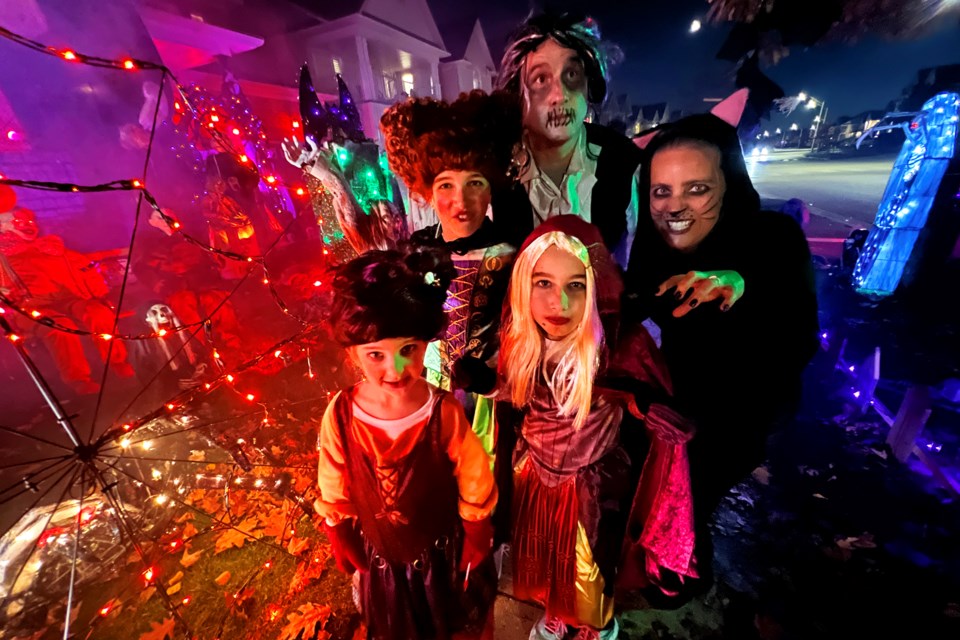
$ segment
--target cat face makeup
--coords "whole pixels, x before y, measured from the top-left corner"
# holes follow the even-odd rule
[[[713,229],[719,219],[726,185],[720,165],[720,151],[707,144],[685,143],[677,146],[669,146],[656,152],[651,160],[650,177],[650,212],[655,226],[666,243],[674,249],[683,252],[694,251]]]

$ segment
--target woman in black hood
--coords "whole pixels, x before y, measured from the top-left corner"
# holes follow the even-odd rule
[[[681,407],[697,421],[698,431],[689,448],[698,542],[697,557],[702,576],[710,577],[711,551],[707,526],[712,511],[729,489],[763,462],[766,438],[777,421],[795,409],[800,396],[801,373],[818,348],[817,307],[809,247],[800,226],[783,214],[760,210],[760,199],[749,178],[735,127],[713,114],[698,114],[664,126],[647,145],[638,188],[641,213],[627,277],[627,306],[638,319],[650,318],[660,327],[663,350]],[[734,296],[715,297],[723,291]]]

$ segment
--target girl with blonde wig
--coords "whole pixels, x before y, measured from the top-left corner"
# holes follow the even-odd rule
[[[505,331],[504,344],[509,346],[504,358],[504,369],[511,372],[508,379],[510,400],[517,406],[525,406],[530,403],[537,377],[543,375],[554,399],[560,407],[559,416],[574,416],[574,426],[577,430],[583,426],[591,407],[593,379],[598,367],[600,350],[603,346],[604,334],[594,294],[596,282],[587,247],[576,237],[555,231],[539,236],[529,245],[515,265],[509,305],[518,311]],[[560,340],[559,355],[551,374],[547,374],[547,362],[542,357],[545,345],[530,309],[534,267],[545,252],[553,246],[575,257],[582,262],[585,272],[585,296],[588,302],[581,319],[574,331]],[[579,371],[589,375],[575,375]]]
[[[513,561],[514,595],[544,605],[546,615],[531,629],[530,640],[559,640],[574,632],[579,640],[617,638],[618,624],[613,615],[613,587],[624,575],[628,589],[660,584],[661,568],[671,576],[694,576],[692,509],[685,449],[693,427],[670,406],[670,381],[652,339],[641,325],[620,326],[620,297],[623,288],[618,268],[596,227],[572,214],[549,218],[529,236],[517,255],[502,319],[500,363],[501,395],[522,413],[513,454]]]

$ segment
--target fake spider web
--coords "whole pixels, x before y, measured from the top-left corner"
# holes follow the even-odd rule
[[[29,310],[9,307],[0,320],[6,336],[3,358],[21,360],[23,377],[38,388],[47,408],[28,424],[0,424],[4,444],[0,462],[0,638],[144,638],[297,637],[310,638],[330,620],[331,607],[310,601],[310,589],[327,569],[328,547],[312,521],[316,431],[330,392],[352,378],[323,326],[304,320],[311,302],[287,305],[282,284],[273,280],[271,257],[289,247],[288,226],[254,258],[221,250],[181,232],[181,237],[242,270],[195,325],[181,327],[172,335],[146,336],[142,342],[166,340],[167,348],[151,380],[136,385],[111,375],[105,357],[97,396],[63,399],[50,364],[34,360],[38,340],[27,349],[16,327],[32,321]],[[138,331],[122,331],[131,324],[130,265],[151,229],[145,224],[153,209],[162,214],[163,193],[151,194],[133,180],[120,185],[137,196],[136,215],[122,278],[111,297],[115,304],[114,335],[83,335],[83,341],[108,340],[110,346]],[[208,368],[189,385],[150,404],[165,371],[189,350],[202,355]],[[228,304],[251,330],[243,346],[221,344],[218,322]],[[186,116],[201,119],[166,68],[160,68],[161,95],[175,85]],[[8,176],[8,184],[66,192],[87,189],[79,185],[29,183],[30,176]],[[306,285],[324,265],[313,264],[290,270]],[[151,132],[142,170],[146,182],[155,140]],[[157,100],[150,132],[160,131],[162,98]],[[222,150],[230,142],[216,139]]]

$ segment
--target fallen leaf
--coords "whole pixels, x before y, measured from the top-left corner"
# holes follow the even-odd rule
[[[145,633],[140,636],[138,640],[163,640],[168,637],[174,639],[175,622],[173,618],[168,618],[159,623],[151,622],[151,631]]]
[[[181,524],[185,522],[193,520],[195,514],[191,511],[187,511],[177,518],[176,517],[175,522]]]
[[[755,480],[761,484],[765,485],[769,485],[771,475],[768,469],[764,466],[760,466],[753,471],[752,476]]]
[[[878,449],[872,447],[868,450],[872,453],[885,460],[889,457],[886,451]]]
[[[257,519],[251,518],[242,522],[236,527],[224,530],[216,539],[214,553],[218,554],[228,549],[242,547],[247,540],[251,539],[252,533],[258,525]]]
[[[857,548],[875,548],[878,546],[874,541],[874,535],[865,532],[860,536],[853,541],[853,546]]]
[[[206,453],[201,450],[191,450],[189,455],[188,460],[193,461],[201,461],[201,462],[206,460]]]
[[[854,543],[859,539],[856,537],[848,537],[836,541],[837,546],[842,549],[851,550],[854,548]]]
[[[167,581],[170,586],[179,582],[183,579],[184,575],[183,571],[179,571]]]
[[[215,583],[220,586],[224,586],[230,580],[231,576],[231,571],[224,571],[215,579]]]
[[[306,639],[313,638],[318,626],[325,624],[331,613],[331,607],[324,605],[319,605],[312,603],[307,603],[298,607],[298,611],[287,615],[288,624],[282,629],[278,640],[294,640],[303,632],[302,638]],[[331,636],[321,629],[317,635],[317,640],[325,640]]]
[[[173,595],[177,593],[181,590],[182,586],[182,582],[177,582],[179,583],[174,584],[167,589],[166,592],[167,595]]]
[[[139,602],[143,603],[149,600],[153,596],[156,591],[156,588],[151,586],[142,591],[139,596]]]
[[[196,536],[198,532],[196,528],[192,522],[188,522],[184,527],[182,534],[182,538],[185,540],[189,540]]]
[[[180,560],[180,564],[184,567],[189,567],[196,563],[204,552],[204,548],[198,551],[191,554],[188,550],[184,550],[183,556]]]
[[[299,555],[310,546],[310,540],[306,538],[292,537],[287,546],[287,551],[293,555]]]

